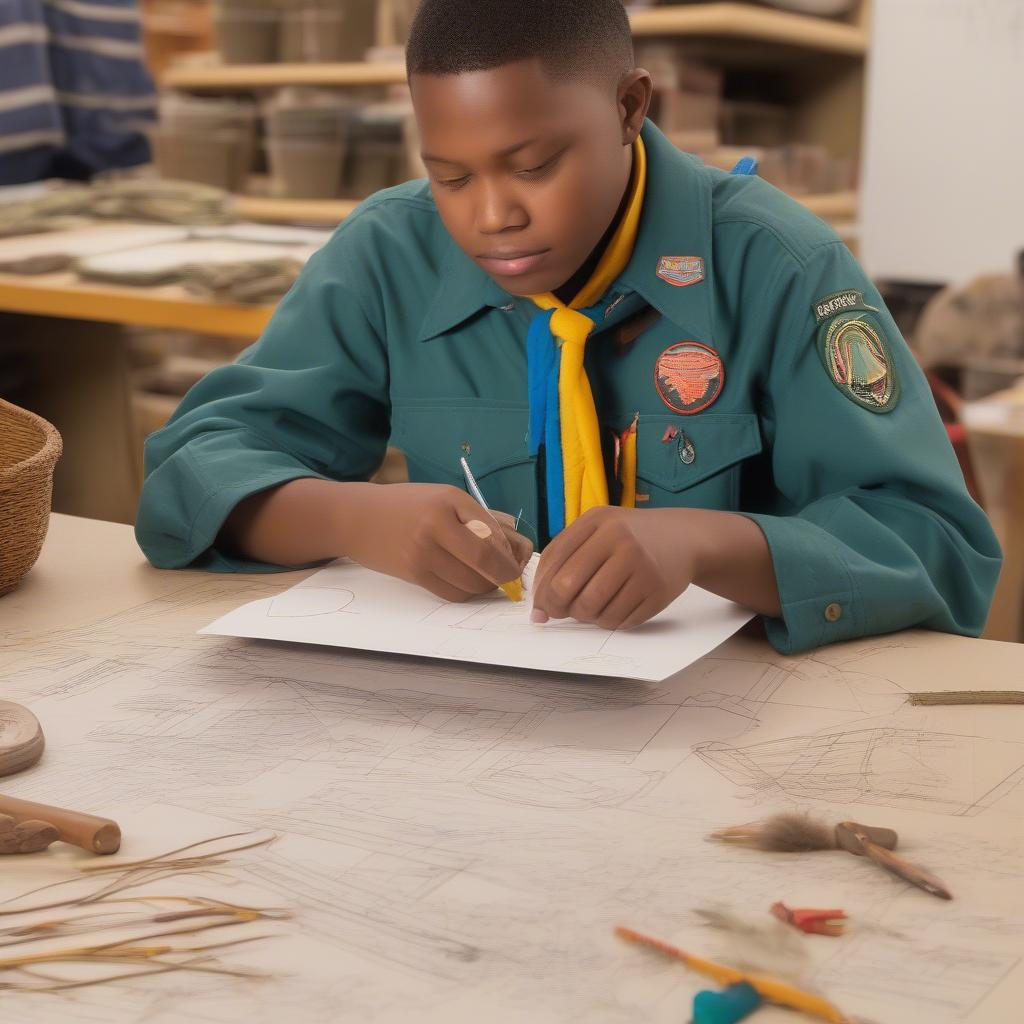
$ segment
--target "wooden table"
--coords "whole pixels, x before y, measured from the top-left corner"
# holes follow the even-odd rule
[[[269,320],[274,308],[266,306],[254,307],[213,302],[192,296],[178,284],[143,288],[91,283],[81,280],[73,271],[35,276],[0,274],[0,311],[127,325],[176,328],[252,340],[259,335]]]
[[[28,395],[34,411],[53,421],[64,437],[65,455],[58,467],[55,485],[55,507],[80,515],[132,523],[141,483],[141,460],[132,410],[129,354],[123,326],[181,329],[239,339],[246,344],[258,338],[274,309],[219,303],[191,296],[180,284],[141,288],[84,282],[71,272],[37,276],[0,274],[0,359],[25,362],[32,385]]]
[[[724,904],[758,928],[772,925],[767,907],[780,897],[793,906],[842,906],[851,916],[851,934],[839,939],[776,936],[771,942],[804,941],[811,980],[850,1014],[905,1024],[1003,1024],[1017,1019],[1024,994],[1020,852],[1024,838],[1024,707],[910,708],[906,691],[1023,685],[1024,647],[920,632],[871,639],[784,659],[751,630],[661,685],[582,679],[195,635],[195,630],[243,601],[274,595],[305,574],[253,577],[160,572],[146,566],[127,527],[56,516],[37,569],[0,604],[0,693],[33,709],[48,736],[41,765],[2,784],[10,795],[110,814],[123,825],[125,858],[149,857],[203,837],[267,827],[283,837],[273,846],[229,858],[210,879],[189,876],[159,883],[181,895],[209,886],[228,899],[290,908],[297,918],[268,929],[269,941],[216,951],[225,966],[271,969],[272,981],[174,974],[54,996],[2,994],[6,1018],[50,1022],[77,1020],[176,1022],[186,1001],[190,1019],[261,1024],[288,1019],[327,1024],[350,1015],[382,1022],[617,1024],[685,1021],[693,993],[711,983],[611,937],[613,924],[629,924],[728,962],[730,943],[698,921],[696,908]],[[929,865],[956,893],[952,904],[934,899],[841,852],[771,856],[706,843],[706,832],[783,808],[896,827],[905,853]],[[87,855],[58,846],[35,858],[7,858],[0,874],[0,901],[70,875]],[[784,1024],[792,1017],[768,1007],[757,1021]]]
[[[986,634],[994,639],[1024,642],[1024,386],[999,393],[965,406],[963,413],[972,460],[986,507],[1004,550],[1004,566]]]

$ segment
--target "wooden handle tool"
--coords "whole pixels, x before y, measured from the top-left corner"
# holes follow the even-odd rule
[[[55,828],[61,841],[77,846],[91,853],[106,855],[116,853],[120,847],[121,831],[118,825],[113,821],[71,810],[63,809],[0,795],[0,815],[9,815],[17,826],[31,821],[48,823]]]
[[[835,831],[836,841],[841,848],[859,856],[866,856],[891,873],[933,895],[944,900],[952,900],[952,895],[945,885],[933,875],[921,867],[898,856],[889,849],[872,840],[866,827],[855,822],[847,821],[837,825]]]

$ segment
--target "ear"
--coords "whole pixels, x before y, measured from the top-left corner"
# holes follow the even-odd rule
[[[652,102],[653,84],[650,74],[645,70],[638,68],[626,74],[619,83],[617,97],[622,128],[623,145],[631,145],[639,135]]]

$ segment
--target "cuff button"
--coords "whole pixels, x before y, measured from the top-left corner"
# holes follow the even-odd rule
[[[843,615],[843,607],[837,603],[831,603],[824,609],[824,616],[827,621],[831,623],[839,622]]]

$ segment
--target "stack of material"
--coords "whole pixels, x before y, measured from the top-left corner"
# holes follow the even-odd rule
[[[224,64],[236,64],[275,63],[279,58],[279,42],[281,22],[283,17],[283,0],[217,0],[214,6],[214,20],[218,50]]]
[[[374,45],[376,32],[377,6],[376,0],[300,0],[286,6],[281,32],[280,59],[285,62],[357,62],[363,60],[368,49]]]
[[[281,91],[266,111],[266,145],[274,195],[306,199],[335,198],[341,193],[352,115],[352,101],[343,94],[324,91],[290,89]]]
[[[349,153],[344,176],[345,195],[355,198],[362,198],[405,181],[418,173],[418,142],[414,133],[410,135],[411,103],[403,100],[366,105],[357,111],[352,122]],[[414,155],[407,148],[407,141],[417,146]]]
[[[229,197],[222,190],[189,182],[163,181],[140,178],[120,181],[96,182],[89,186],[56,185],[40,196],[16,202],[0,204],[0,238],[80,227],[97,219],[117,219],[187,225],[221,225],[230,223],[235,219],[229,208]]]
[[[288,292],[297,279],[304,265],[300,260],[283,257],[278,259],[256,260],[223,264],[191,264],[184,268],[182,279],[187,290],[202,297],[224,302],[262,305],[276,303]]]
[[[156,162],[162,177],[199,182],[232,192],[243,190],[253,165],[256,148],[256,106],[252,101],[187,97],[173,94],[164,97],[160,104],[160,126],[152,131],[151,138]]]
[[[794,143],[793,111],[787,106],[758,99],[733,98],[727,94],[722,70],[689,58],[683,42],[641,39],[636,42],[637,64],[651,72],[655,86],[651,117],[678,148],[695,154],[711,166],[732,169],[742,157],[751,156],[758,160],[760,177],[792,194],[825,193],[850,190],[856,186],[854,161],[833,156],[824,146]]]
[[[721,70],[687,58],[677,42],[658,40],[637,40],[637,64],[651,73],[655,85],[651,117],[679,148],[692,152],[713,150],[721,143],[720,124],[722,106],[723,76]]]
[[[722,145],[711,151],[698,151],[697,155],[707,164],[730,171],[742,157],[753,157],[758,161],[760,178],[793,195],[818,194],[847,191],[856,188],[856,170],[852,160],[832,156],[824,146],[810,144],[795,144],[773,147],[737,144]]]
[[[286,62],[338,62],[361,61],[368,49],[374,45],[377,16],[376,0],[217,0],[214,11],[218,48],[222,62],[229,64],[248,64]]]

